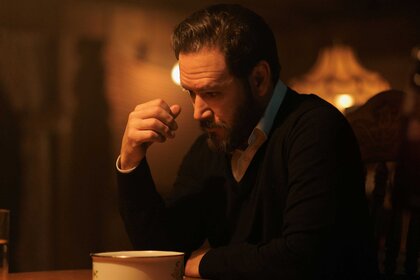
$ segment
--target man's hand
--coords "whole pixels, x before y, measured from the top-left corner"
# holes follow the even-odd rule
[[[175,135],[174,131],[178,128],[177,124],[175,120],[181,110],[180,105],[174,105],[170,106],[164,101],[160,99],[156,99],[136,106],[135,110],[129,114],[128,120],[122,141],[120,156],[120,169],[129,169],[138,165],[145,155],[148,147],[155,142],[165,142],[167,138],[173,138]]]
[[[208,240],[206,240],[202,246],[191,254],[191,255],[187,261],[185,268],[185,276],[190,277],[195,277],[200,278],[199,267],[200,262],[204,255],[210,250],[210,246],[208,242]]]

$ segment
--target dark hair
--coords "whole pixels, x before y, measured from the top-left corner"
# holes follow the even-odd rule
[[[280,67],[277,51],[276,41],[270,28],[264,20],[258,15],[252,11],[239,5],[233,4],[216,4],[198,11],[189,16],[176,27],[172,35],[172,45],[176,58],[179,59],[179,53],[197,52],[204,47],[217,47],[221,50],[225,57],[226,63],[231,73],[235,76],[241,78],[247,78],[253,68],[259,61],[263,60],[267,61],[270,66],[271,72],[271,78],[274,83],[279,79]]]

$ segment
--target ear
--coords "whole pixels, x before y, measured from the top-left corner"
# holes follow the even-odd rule
[[[254,67],[249,77],[249,82],[251,86],[251,88],[254,94],[261,97],[265,96],[269,91],[271,84],[271,70],[269,65],[267,61],[263,60],[260,60]]]

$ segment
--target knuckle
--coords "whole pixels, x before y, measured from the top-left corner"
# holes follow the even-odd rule
[[[160,98],[156,99],[156,101],[158,105],[162,105],[165,104],[164,100]]]
[[[156,119],[152,119],[151,124],[153,127],[159,127],[160,125],[160,121]]]
[[[158,106],[157,106],[153,108],[152,111],[155,116],[158,116],[160,112],[161,108]]]
[[[151,139],[157,138],[158,134],[156,132],[152,131],[148,131],[147,136],[150,140]]]
[[[128,116],[128,120],[130,120],[134,119],[136,115],[135,112],[136,111],[131,111],[133,112],[130,112]]]
[[[133,140],[137,137],[136,136],[133,130],[128,130],[127,135],[128,139]]]

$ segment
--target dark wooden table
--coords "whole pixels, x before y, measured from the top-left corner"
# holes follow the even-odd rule
[[[92,280],[92,272],[89,268],[89,270],[73,270],[51,271],[30,272],[12,273],[9,274],[8,280]],[[199,280],[202,278],[196,278],[184,277],[184,280]]]
[[[8,279],[9,280],[92,280],[92,274],[91,270],[64,270],[62,271],[48,271],[32,272],[10,273]]]

